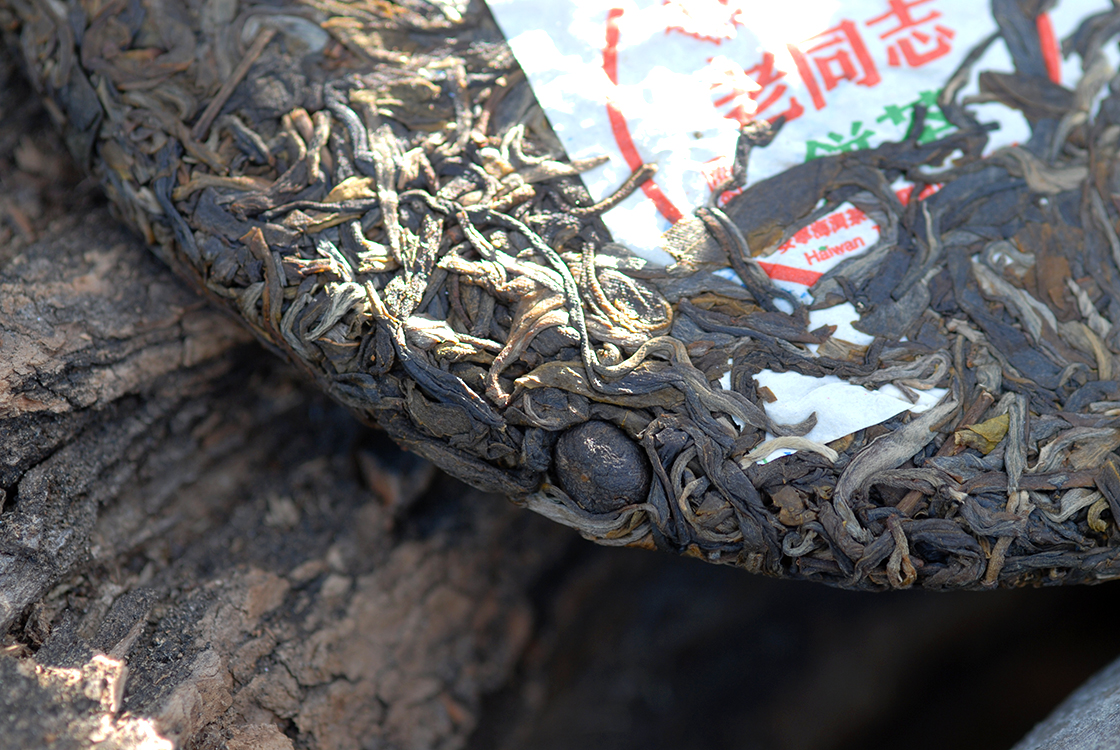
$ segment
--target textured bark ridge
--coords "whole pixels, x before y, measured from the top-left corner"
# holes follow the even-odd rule
[[[99,204],[71,182],[60,203],[27,166],[67,169],[43,115],[6,76],[0,76],[0,100],[13,116],[0,118],[0,173],[6,205],[33,219],[26,234],[9,212],[0,270],[0,580],[0,747],[88,747],[101,740],[114,747],[266,748],[457,747],[475,725],[480,696],[505,681],[531,630],[527,586],[555,558],[570,536],[498,498],[466,489],[362,426],[249,340],[248,335],[184,286]]]
[[[1062,748],[1066,750],[1086,750],[1113,745],[1120,731],[1120,662],[1113,662],[1074,692],[1051,714],[1031,731],[1013,750],[1044,750],[1048,748]]]

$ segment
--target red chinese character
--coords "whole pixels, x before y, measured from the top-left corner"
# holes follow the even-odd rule
[[[710,86],[714,93],[713,105],[724,109],[723,116],[737,121],[741,126],[763,116],[771,123],[784,116],[787,122],[798,117],[805,111],[795,97],[789,95],[785,110],[774,111],[774,105],[784,98],[789,88],[780,82],[786,73],[775,68],[773,53],[765,52],[761,62],[746,70],[737,63],[723,56],[711,57],[708,61],[711,65],[709,72],[713,80]]]
[[[710,64],[709,73],[713,80],[709,87],[713,92],[713,105],[718,108],[730,107],[722,113],[724,117],[735,120],[744,125],[753,120],[758,107],[753,96],[761,89],[760,85],[738,64],[722,55],[708,59]]]
[[[855,207],[853,207],[846,210],[845,213],[849,226],[855,226],[865,221],[867,217],[863,211]]]
[[[812,238],[824,238],[830,235],[832,231],[827,221],[822,219],[812,223],[809,228]]]
[[[828,220],[831,230],[835,232],[848,227],[848,222],[846,214],[842,213],[835,213],[828,217]]]
[[[866,23],[870,27],[892,18],[897,22],[896,26],[879,35],[879,39],[886,39],[905,32],[909,33],[895,39],[887,48],[888,64],[893,67],[901,67],[903,57],[909,67],[916,68],[948,54],[951,50],[950,40],[954,38],[955,32],[942,24],[934,24],[930,34],[928,26],[925,30],[917,28],[923,24],[928,24],[941,17],[941,13],[935,9],[920,18],[914,18],[913,9],[933,0],[886,0],[890,9],[885,13],[870,19]]]
[[[775,57],[771,52],[764,52],[761,62],[746,71],[760,88],[749,96],[756,101],[756,116],[761,116],[783,97],[788,90],[787,86],[778,82],[786,75],[785,71],[776,70],[774,65]],[[788,105],[785,110],[774,114],[768,117],[767,121],[772,124],[780,117],[784,116],[786,123],[800,117],[804,110],[801,104],[797,101],[796,97],[790,96]],[[763,97],[763,93],[773,85],[771,91]]]
[[[918,200],[923,200],[937,192],[943,187],[942,183],[929,184],[921,191],[917,197]]]
[[[701,169],[701,173],[707,185],[709,191],[714,190],[722,185],[726,184],[731,177],[732,169],[732,163],[730,158],[726,156],[718,156],[706,162]]]
[[[795,233],[792,239],[796,244],[807,244],[812,238],[809,227],[804,227]]]
[[[691,0],[687,3],[679,0],[664,0],[663,4],[667,15],[666,33],[677,32],[701,41],[711,42],[720,45],[722,41],[734,39],[737,35],[736,27],[744,25],[740,17],[744,13],[741,7],[731,6],[731,0]]]
[[[814,106],[818,111],[825,106],[824,91],[831,91],[843,80],[849,80],[859,85],[871,87],[877,85],[881,80],[876,67],[853,22],[845,19],[840,24],[797,45],[789,44],[788,48],[794,60],[803,81],[810,92]]]

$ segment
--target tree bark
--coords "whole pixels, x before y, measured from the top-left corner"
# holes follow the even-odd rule
[[[466,488],[392,446],[313,390],[183,285],[112,219],[106,206],[73,182],[59,191],[56,180],[73,175],[43,113],[31,105],[5,69],[0,75],[0,185],[5,229],[0,254],[0,442],[0,747],[88,747],[101,737],[113,747],[280,748],[458,747],[473,728],[481,696],[505,681],[531,632],[530,583],[559,556],[573,535],[503,501]]]

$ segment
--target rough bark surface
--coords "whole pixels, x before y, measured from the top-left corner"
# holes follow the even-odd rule
[[[1120,661],[1116,661],[1094,676],[1071,695],[1043,721],[1038,724],[1013,750],[1090,750],[1120,746]]]
[[[47,188],[66,171],[48,123],[7,75],[0,74],[0,179],[5,230],[0,257],[0,666],[0,747],[98,747],[289,748],[457,747],[474,727],[481,695],[506,680],[532,629],[527,588],[572,537],[494,496],[468,490],[393,447],[313,391],[184,286],[113,220],[105,206],[75,186],[54,196]]]

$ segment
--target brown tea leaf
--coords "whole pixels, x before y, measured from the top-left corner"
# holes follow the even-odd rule
[[[1089,68],[1073,93],[1041,75],[1036,13],[1009,1],[993,16],[1015,71],[973,71],[992,37],[973,50],[930,107],[914,106],[910,138],[811,159],[765,180],[748,180],[749,151],[781,136],[781,123],[750,122],[740,132],[726,204],[701,206],[664,233],[671,269],[637,257],[599,218],[655,175],[656,166],[639,162],[615,192],[596,202],[577,176],[603,159],[568,161],[498,29],[477,3],[448,15],[442,3],[280,0],[267,6],[224,5],[234,22],[215,24],[180,0],[1,2],[9,44],[20,49],[76,155],[91,168],[122,215],[168,261],[358,416],[470,483],[515,494],[519,502],[604,544],[663,548],[776,576],[807,578],[850,588],[978,588],[1120,578],[1120,543],[1107,534],[1107,513],[1120,518],[1120,385],[1114,379],[1120,313],[1120,238],[1118,231],[1120,85],[1100,51],[1113,41],[1092,18],[1069,39]],[[901,414],[823,445],[807,435],[828,413],[783,426],[766,411],[784,403],[756,377],[766,371],[842,380],[850,387],[887,388],[916,402],[919,391],[950,391],[926,412]],[[832,265],[803,298],[775,285],[759,260],[845,202],[875,221],[881,241]],[[1020,108],[1032,126],[1031,140],[984,158],[989,134],[959,90],[977,72],[983,99]],[[810,310],[851,303],[873,343],[857,346],[810,322]],[[34,214],[0,195],[0,213],[23,235],[34,235]],[[942,189],[904,206],[891,185],[901,176]],[[19,162],[33,173],[41,157],[24,148]]]
[[[1008,413],[1004,413],[978,424],[973,425],[954,433],[954,441],[959,446],[975,448],[984,455],[989,454],[1001,442],[1008,431],[1010,420]]]

